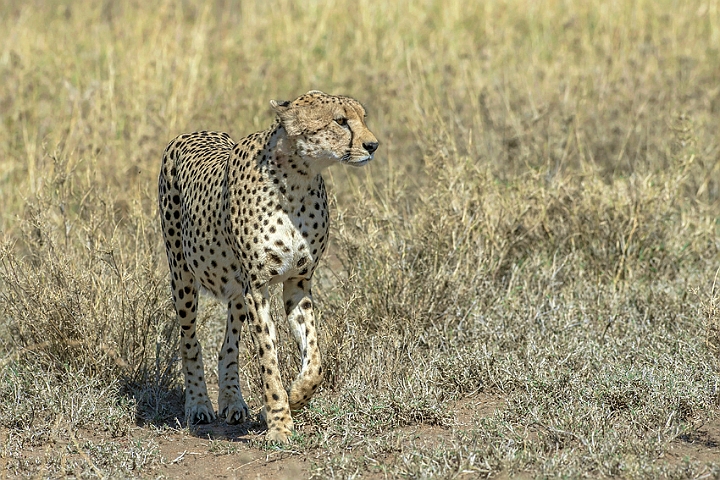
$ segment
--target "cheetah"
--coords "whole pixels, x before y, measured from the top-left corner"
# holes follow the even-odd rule
[[[235,143],[228,134],[208,131],[179,135],[164,150],[159,178],[159,208],[171,278],[172,297],[180,327],[180,345],[185,392],[185,419],[191,423],[209,423],[217,418],[207,393],[201,347],[196,337],[198,293],[200,286],[228,305],[226,333],[218,359],[218,413],[229,424],[244,423],[250,414],[241,392],[238,371],[239,333],[246,322],[251,333],[260,367],[263,390],[262,414],[267,424],[266,440],[286,443],[293,429],[292,413],[306,405],[323,380],[313,307],[312,276],[328,243],[329,218],[325,184],[320,172],[335,163],[361,167],[372,160],[379,142],[365,124],[365,108],[354,99],[313,90],[292,101],[269,102],[277,117],[268,129],[250,135]],[[276,327],[270,314],[269,285],[282,283],[285,314],[302,359],[299,374],[286,391],[278,367]]]

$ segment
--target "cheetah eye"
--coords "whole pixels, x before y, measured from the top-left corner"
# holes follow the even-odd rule
[[[343,126],[343,127],[347,125],[347,119],[343,117],[339,118],[334,120],[338,125]]]

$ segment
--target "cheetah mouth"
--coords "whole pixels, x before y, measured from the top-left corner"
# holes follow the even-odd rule
[[[356,167],[360,167],[365,165],[371,161],[372,157],[370,156],[368,157],[357,160],[348,162],[346,162],[350,165]]]
[[[357,158],[352,158],[349,152],[341,158],[341,162],[354,167],[361,167],[365,165],[370,162],[373,158],[372,154],[364,156]]]

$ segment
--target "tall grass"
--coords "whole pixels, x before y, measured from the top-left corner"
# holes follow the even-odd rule
[[[304,453],[326,448],[330,459],[312,467],[320,476],[372,471],[388,454],[403,460],[387,465],[390,474],[452,476],[466,470],[480,474],[684,476],[717,471],[718,464],[661,462],[675,443],[691,435],[717,409],[718,359],[717,272],[720,265],[720,148],[719,143],[720,12],[715,1],[650,1],[589,3],[576,1],[423,2],[235,2],[219,0],[212,2],[0,2],[0,232],[0,426],[21,438],[14,457],[16,471],[37,474],[35,467],[22,461],[22,444],[49,442],[80,427],[123,434],[135,423],[165,424],[183,413],[177,407],[176,338],[156,209],[156,176],[162,149],[177,133],[203,129],[227,130],[236,139],[271,123],[269,99],[288,99],[315,88],[360,98],[381,144],[376,161],[362,171],[330,170],[333,244],[316,281],[328,375],[322,392],[298,421]],[[505,399],[502,410],[464,430],[453,428],[453,401],[488,391]],[[404,425],[441,425],[451,430],[446,448],[395,449]],[[222,340],[222,315],[205,300],[201,334],[209,351]],[[245,382],[258,392],[255,362],[247,353]],[[285,379],[294,375],[294,351],[285,347]],[[341,454],[350,447],[362,450],[356,457]],[[77,391],[87,400],[78,411]]]

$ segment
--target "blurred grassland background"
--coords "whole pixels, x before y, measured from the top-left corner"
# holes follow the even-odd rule
[[[321,392],[299,419],[293,451],[315,458],[308,474],[345,477],[360,474],[453,478],[465,472],[474,475],[673,477],[720,475],[720,462],[701,428],[715,418],[719,400],[720,323],[717,280],[720,257],[720,11],[719,1],[377,1],[60,2],[0,0],[0,437],[5,471],[13,475],[140,476],[160,471],[164,461],[152,442],[182,417],[174,322],[156,205],[156,177],[163,147],[177,134],[197,130],[226,130],[237,140],[272,123],[269,99],[288,100],[311,89],[354,96],[367,107],[369,125],[381,142],[374,163],[361,170],[331,169],[327,174],[333,203],[331,249],[315,280],[328,376]],[[200,333],[209,360],[222,340],[223,309],[205,299]],[[484,396],[500,399],[496,411],[458,423],[453,406]],[[444,429],[443,442],[407,444],[401,429],[418,425]],[[258,408],[259,379],[252,357],[245,353],[247,399]],[[296,352],[286,345],[284,379],[295,376]],[[695,455],[673,454],[688,444],[708,447]],[[74,433],[85,430],[101,435],[80,445]],[[129,451],[119,441],[129,435],[139,439]],[[67,449],[50,447],[70,438]]]

